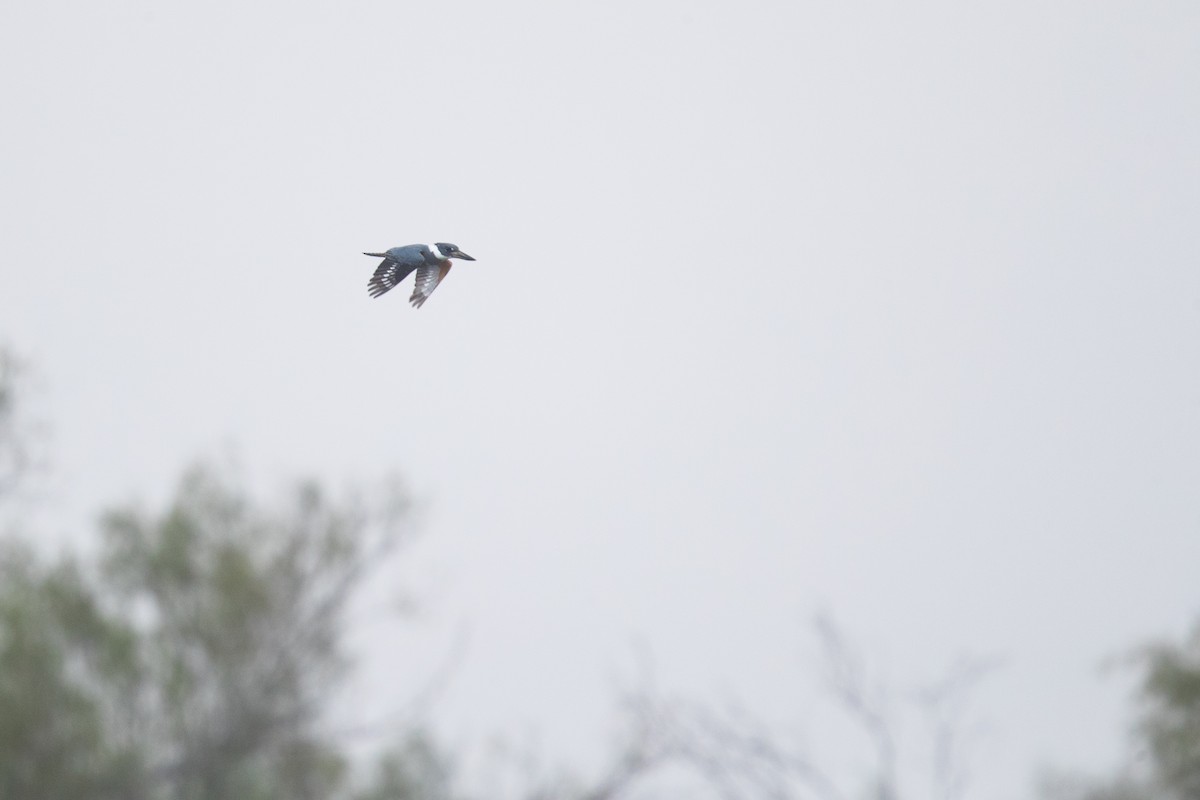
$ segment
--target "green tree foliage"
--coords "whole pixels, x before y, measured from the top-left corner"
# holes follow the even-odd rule
[[[1190,799],[1200,797],[1200,623],[1184,641],[1178,644],[1167,643],[1149,647],[1144,654],[1146,667],[1141,686],[1143,708],[1139,731],[1148,746],[1157,780],[1171,796]]]
[[[96,607],[94,596],[76,567],[69,561],[52,568],[41,567],[27,548],[9,544],[0,557],[0,797],[29,799],[130,797],[143,796],[138,787],[143,768],[139,754],[126,737],[111,736],[107,716],[116,712],[120,691],[136,674],[134,639],[129,628],[104,616]],[[95,690],[102,683],[112,687],[112,692]]]
[[[380,757],[375,768],[372,784],[356,793],[353,800],[449,800],[453,795],[453,774],[447,759],[428,738],[420,734],[412,734],[404,739],[400,744]]]
[[[1121,771],[1112,778],[1098,782],[1052,776],[1046,782],[1044,794],[1054,800],[1195,800],[1200,797],[1200,627],[1199,623],[1181,642],[1159,643],[1139,649],[1133,662],[1141,671],[1138,687],[1138,720],[1133,732],[1137,764]]]
[[[30,800],[113,797],[151,800],[286,799],[311,800],[347,796],[348,767],[336,741],[322,731],[322,713],[329,695],[350,664],[342,643],[344,611],[366,571],[394,541],[405,514],[401,501],[374,513],[361,501],[333,503],[313,484],[301,486],[282,510],[265,512],[207,468],[189,471],[169,509],[157,516],[126,509],[105,516],[98,569],[87,571],[70,559],[44,567],[27,547],[7,544],[0,565],[0,797]]]
[[[353,769],[343,742],[322,724],[337,688],[353,664],[343,645],[347,607],[368,573],[394,545],[408,518],[405,497],[394,491],[375,503],[357,497],[334,503],[316,484],[300,484],[281,507],[266,508],[210,467],[186,472],[171,503],[159,514],[126,507],[103,516],[97,550],[53,560],[10,535],[0,534],[0,800],[453,800],[451,761],[419,730],[393,730],[397,742],[366,769]],[[30,464],[19,364],[0,347],[0,511]],[[622,762],[592,788],[533,785],[523,794],[531,798],[614,798],[644,761]]]
[[[27,437],[21,429],[18,402],[18,385],[22,370],[19,360],[6,348],[0,346],[0,497],[10,491],[26,468],[29,456]]]

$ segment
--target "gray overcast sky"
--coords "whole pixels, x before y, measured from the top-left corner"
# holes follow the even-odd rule
[[[765,715],[805,727],[806,688],[817,684],[806,621],[829,608],[899,688],[938,674],[961,653],[997,654],[1006,662],[976,698],[988,730],[974,770],[979,799],[1021,796],[1037,763],[1100,769],[1121,753],[1126,683],[1099,675],[1101,660],[1150,635],[1179,635],[1200,609],[1200,50],[1200,6],[1194,3],[605,2],[600,4],[337,2],[46,2],[0,7],[2,281],[0,334],[36,362],[54,435],[56,526],[86,530],[97,508],[125,499],[163,500],[185,462],[233,441],[263,485],[305,472],[340,481],[402,471],[426,501],[423,538],[399,571],[427,607],[421,621],[375,642],[376,684],[403,698],[444,655],[458,628],[470,627],[469,649],[439,711],[447,736],[469,743],[495,730],[540,730],[550,754],[586,754],[605,740],[612,676],[644,641],[664,690],[738,696]],[[431,239],[453,241],[480,260],[458,267],[419,313],[398,292],[370,301],[366,251]]]

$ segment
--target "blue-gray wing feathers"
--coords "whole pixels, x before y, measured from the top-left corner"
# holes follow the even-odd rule
[[[417,268],[428,263],[430,257],[428,248],[422,244],[391,248],[384,253],[384,259],[377,268],[368,283],[368,290],[371,297],[379,297],[401,282]]]
[[[371,297],[379,297],[404,280],[419,265],[413,264],[405,264],[389,259],[384,259],[377,268],[368,283],[368,292]]]

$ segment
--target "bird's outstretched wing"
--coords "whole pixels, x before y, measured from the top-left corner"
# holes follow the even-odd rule
[[[385,258],[377,268],[368,283],[368,290],[371,297],[378,297],[385,293],[405,279],[418,266],[414,264],[405,264],[390,258]]]
[[[451,263],[449,259],[445,259],[439,264],[428,264],[420,266],[417,270],[414,285],[414,290],[410,300],[414,307],[420,308],[450,271]]]

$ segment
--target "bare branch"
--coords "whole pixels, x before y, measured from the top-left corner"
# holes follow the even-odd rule
[[[969,778],[969,756],[972,737],[965,727],[968,700],[972,692],[982,679],[999,668],[1001,662],[995,658],[963,658],[942,680],[918,693],[918,703],[922,708],[931,733],[933,746],[933,784],[936,795],[941,800],[957,800],[965,796]]]
[[[814,623],[824,648],[829,671],[829,682],[831,690],[846,712],[859,723],[872,742],[876,757],[878,773],[876,780],[875,794],[878,800],[896,800],[899,795],[896,746],[884,709],[885,701],[880,692],[871,690],[861,658],[843,638],[830,618],[821,614]]]

